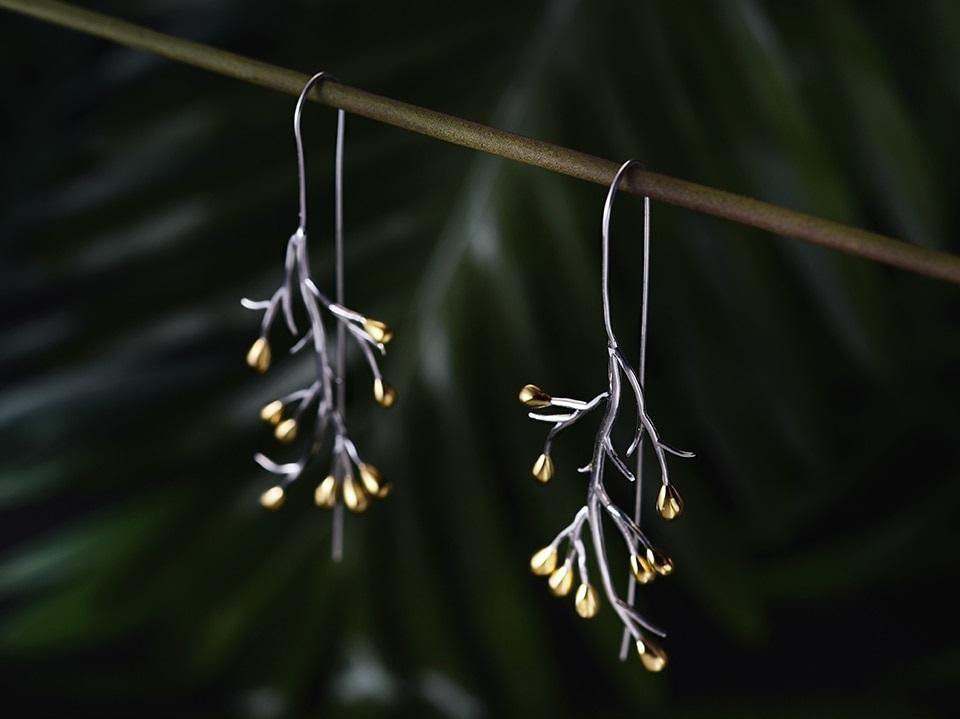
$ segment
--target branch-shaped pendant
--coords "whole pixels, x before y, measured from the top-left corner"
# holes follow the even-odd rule
[[[346,307],[343,300],[343,149],[345,112],[338,110],[335,181],[335,241],[336,301],[331,301],[319,289],[311,276],[306,227],[307,206],[303,147],[300,118],[306,96],[315,84],[331,78],[321,71],[309,79],[298,99],[293,119],[299,174],[300,223],[286,245],[283,282],[267,301],[242,300],[247,309],[263,311],[260,335],[247,352],[246,363],[262,374],[271,366],[272,354],[268,337],[280,311],[287,327],[296,340],[290,351],[294,354],[311,348],[316,379],[310,385],[264,405],[260,418],[274,426],[275,439],[286,444],[295,441],[306,423],[311,434],[299,461],[280,464],[262,454],[255,454],[257,464],[280,478],[278,482],[259,497],[266,509],[278,509],[285,502],[286,488],[299,478],[311,463],[329,447],[331,462],[329,472],[315,489],[314,500],[318,506],[333,509],[333,559],[342,557],[342,507],[357,513],[365,511],[373,498],[386,498],[391,488],[377,468],[363,459],[347,431],[345,416],[345,366],[347,335],[356,343],[372,371],[374,399],[386,409],[396,402],[396,392],[383,378],[376,357],[383,354],[394,334],[387,325]],[[336,365],[331,364],[325,318],[336,322]],[[308,324],[301,332],[296,323],[295,308],[302,308]]]
[[[644,257],[640,375],[631,366],[618,346],[611,324],[608,284],[609,270],[609,227],[613,199],[623,175],[634,162],[628,161],[622,165],[613,180],[604,207],[602,226],[602,302],[607,341],[607,390],[587,401],[551,396],[535,385],[527,384],[519,393],[519,400],[532,410],[529,418],[554,425],[547,434],[543,450],[533,465],[532,475],[542,483],[550,482],[555,470],[551,449],[556,436],[591,412],[603,408],[590,462],[577,471],[589,474],[586,502],[576,513],[571,523],[531,557],[530,567],[535,574],[548,577],[549,590],[556,596],[566,596],[572,591],[577,573],[580,581],[575,594],[575,609],[582,618],[593,618],[601,608],[599,594],[590,581],[586,540],[592,545],[594,559],[607,600],[623,624],[626,634],[632,637],[644,667],[656,673],[666,666],[667,654],[651,636],[665,637],[663,631],[645,619],[633,606],[633,582],[645,586],[657,577],[670,575],[675,567],[670,557],[654,546],[640,527],[639,504],[633,518],[613,502],[605,486],[608,466],[641,491],[641,463],[639,457],[647,437],[659,464],[661,482],[657,500],[657,510],[664,519],[673,520],[683,512],[683,499],[669,480],[666,453],[686,458],[693,457],[693,453],[675,449],[664,443],[647,411],[643,390],[642,374],[644,365],[649,256],[649,199],[645,198],[644,229]],[[605,544],[604,520],[609,520],[621,535],[628,551],[632,578],[626,601],[621,598],[612,580]],[[624,378],[635,401],[637,418],[633,441],[622,455],[613,444],[611,432],[619,413]],[[630,471],[626,460],[637,453],[637,474]],[[561,409],[559,413],[542,413],[547,408]],[[565,543],[566,548],[562,564],[559,553]]]

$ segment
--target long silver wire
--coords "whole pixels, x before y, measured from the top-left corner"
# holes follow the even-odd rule
[[[345,111],[338,110],[335,162],[335,288],[336,302],[341,307],[345,306],[344,291],[344,249],[343,216],[343,161],[345,122]],[[337,332],[337,354],[336,358],[337,388],[337,407],[342,420],[345,421],[346,398],[345,370],[346,358],[346,324],[339,321]],[[343,504],[338,502],[333,507],[332,542],[332,559],[338,562],[342,559],[343,549]]]
[[[642,280],[641,287],[640,345],[638,367],[638,375],[641,386],[645,388],[645,361],[646,357],[650,251],[650,234],[651,230],[650,213],[650,198],[644,195]],[[642,434],[637,446],[637,457],[634,516],[634,522],[640,526],[643,494],[643,459],[644,437]],[[634,607],[637,585],[636,579],[632,572],[628,572],[628,581],[627,602],[629,606]],[[628,655],[631,634],[625,629],[623,634],[620,652],[620,661],[625,661]]]
[[[336,302],[341,307],[345,306],[344,295],[343,189],[343,159],[345,124],[345,111],[338,109],[335,161],[335,290]],[[301,127],[302,111],[307,95],[316,84],[327,79],[335,79],[325,72],[318,72],[309,79],[300,93],[295,107],[294,120],[294,132],[297,152],[299,191],[299,232],[305,235],[307,220],[305,163]],[[336,403],[341,422],[345,420],[345,399],[346,329],[343,322],[339,322],[337,330],[336,379],[337,388]],[[333,506],[331,553],[333,560],[339,562],[343,555],[343,505],[338,502]]]

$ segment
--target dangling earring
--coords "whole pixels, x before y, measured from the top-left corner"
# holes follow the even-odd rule
[[[634,370],[619,347],[612,327],[609,297],[609,230],[613,200],[625,172],[637,162],[630,160],[621,166],[612,181],[604,205],[602,223],[602,265],[601,284],[603,317],[607,337],[608,389],[588,401],[550,396],[535,385],[525,385],[518,396],[526,406],[538,410],[554,407],[567,411],[549,414],[529,412],[530,419],[553,424],[531,473],[543,484],[551,480],[555,470],[550,450],[557,435],[593,410],[603,409],[590,463],[577,471],[589,475],[586,504],[575,514],[573,521],[546,546],[536,552],[530,560],[530,567],[535,574],[548,577],[549,588],[555,596],[567,596],[573,588],[575,570],[579,575],[579,585],[575,593],[575,609],[582,618],[593,618],[600,609],[600,596],[589,580],[584,530],[588,529],[596,564],[607,600],[624,625],[625,636],[633,638],[643,666],[656,673],[666,666],[666,653],[650,636],[664,637],[665,633],[645,619],[633,606],[635,583],[646,584],[673,571],[673,561],[652,544],[640,527],[640,507],[643,439],[647,436],[659,464],[661,484],[657,499],[657,510],[664,519],[671,520],[679,516],[683,508],[681,496],[670,482],[665,454],[670,453],[688,459],[693,453],[674,449],[662,441],[646,409],[643,391],[649,270],[649,198],[644,197],[643,266],[641,323],[641,344],[639,373]],[[603,518],[608,516],[622,536],[630,556],[628,600],[621,600],[613,583],[604,542]],[[636,404],[637,422],[632,442],[623,457],[613,445],[611,431],[620,409],[622,377],[629,383]],[[635,482],[637,495],[635,513],[633,519],[612,501],[604,485],[607,461],[629,482]],[[625,460],[637,452],[636,475],[628,467]],[[567,545],[564,561],[559,563],[559,549],[565,541]]]
[[[261,495],[260,502],[266,509],[278,509],[284,504],[287,489],[325,448],[327,440],[331,439],[331,470],[315,489],[314,499],[318,506],[332,509],[332,555],[335,560],[342,558],[343,506],[357,514],[366,510],[372,498],[385,498],[391,489],[374,466],[364,461],[347,432],[345,418],[345,364],[347,332],[355,340],[372,371],[374,399],[383,407],[390,408],[396,400],[396,392],[382,377],[374,350],[383,354],[394,333],[383,323],[369,318],[344,306],[343,253],[343,148],[345,112],[338,109],[335,173],[335,301],[330,301],[320,290],[311,276],[307,239],[306,183],[301,128],[301,114],[306,97],[315,84],[331,78],[322,72],[311,77],[299,95],[294,114],[294,127],[298,164],[299,190],[299,226],[287,242],[283,284],[265,301],[241,300],[246,309],[263,311],[260,334],[247,353],[246,361],[250,367],[261,373],[266,372],[272,361],[271,345],[268,338],[279,308],[291,333],[297,339],[289,351],[294,354],[311,347],[317,376],[312,384],[265,405],[260,412],[261,419],[273,426],[276,439],[283,443],[293,443],[307,425],[310,435],[303,454],[297,462],[278,464],[262,454],[255,454],[255,462],[281,479]],[[331,367],[323,311],[327,311],[337,324],[335,367]],[[295,303],[302,305],[308,326],[302,333],[298,330],[294,310]]]

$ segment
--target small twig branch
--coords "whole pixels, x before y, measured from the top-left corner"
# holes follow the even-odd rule
[[[621,190],[803,241],[812,243],[960,285],[960,256],[913,245],[900,240],[662,174],[632,168],[623,178]],[[609,185],[619,164],[595,156],[381,96],[332,81],[314,89],[309,99],[367,118],[447,142],[603,185]],[[298,96],[307,79],[307,75],[198,43],[157,32],[135,24],[53,0],[0,0],[0,8],[6,9],[253,84]]]

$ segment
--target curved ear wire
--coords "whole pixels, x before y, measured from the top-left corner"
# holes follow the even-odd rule
[[[297,155],[299,190],[299,225],[288,241],[284,266],[284,281],[268,301],[242,300],[247,309],[264,311],[260,335],[248,352],[247,361],[252,368],[264,373],[270,367],[272,355],[268,337],[279,308],[296,340],[290,353],[297,353],[312,345],[316,377],[310,386],[267,404],[261,411],[261,418],[275,427],[275,438],[284,443],[294,442],[304,423],[311,429],[311,436],[299,462],[279,464],[260,454],[254,458],[261,467],[280,477],[278,484],[261,494],[261,504],[268,509],[279,509],[285,500],[285,491],[330,443],[331,470],[317,487],[314,496],[317,506],[333,509],[332,554],[336,561],[342,557],[343,506],[354,512],[365,511],[372,499],[386,497],[390,489],[376,468],[362,460],[347,432],[345,406],[345,367],[347,334],[356,342],[372,372],[374,399],[383,407],[393,406],[397,392],[382,378],[375,352],[383,353],[393,334],[387,325],[346,307],[344,303],[343,196],[343,160],[345,112],[338,109],[335,171],[335,301],[330,301],[312,279],[308,250],[305,163],[301,129],[302,108],[310,91],[317,83],[334,78],[321,71],[310,78],[299,95],[294,112],[294,132]],[[336,367],[330,367],[324,309],[337,324]],[[294,319],[294,302],[300,303],[310,326],[301,335]]]
[[[609,293],[609,264],[610,226],[612,215],[613,202],[624,175],[633,166],[641,167],[641,162],[631,159],[623,163],[614,175],[607,193],[603,209],[601,230],[602,250],[601,275],[601,290],[604,322],[610,348],[618,346],[612,326]],[[644,220],[644,282],[642,312],[645,321],[647,266],[648,249],[647,244],[648,238],[649,198],[644,196],[645,209]],[[643,362],[641,352],[641,363]]]
[[[623,625],[626,636],[634,639],[643,666],[650,671],[661,671],[666,665],[666,654],[649,636],[665,634],[633,608],[635,582],[646,584],[658,577],[673,573],[673,561],[653,545],[640,527],[639,478],[642,466],[638,455],[637,476],[628,469],[625,458],[642,448],[643,435],[648,435],[660,467],[661,487],[656,504],[663,519],[675,519],[683,511],[680,495],[670,483],[665,456],[667,452],[690,458],[693,454],[672,449],[662,441],[647,411],[643,392],[649,271],[649,198],[644,199],[644,256],[640,371],[635,371],[618,345],[612,324],[609,291],[610,255],[610,228],[613,200],[624,175],[637,161],[624,162],[614,175],[605,200],[601,229],[601,294],[604,324],[607,337],[608,389],[588,401],[553,397],[534,385],[526,385],[518,395],[521,402],[534,409],[563,408],[561,413],[530,412],[529,418],[553,424],[533,469],[534,477],[545,484],[553,477],[552,444],[557,434],[597,408],[603,407],[599,428],[596,433],[591,461],[578,471],[590,474],[585,505],[574,515],[574,520],[547,545],[533,555],[529,563],[534,574],[549,576],[550,589],[556,596],[564,596],[572,590],[574,566],[579,570],[580,582],[575,601],[576,612],[583,618],[593,617],[599,610],[599,594],[589,581],[585,538],[589,538],[604,594]],[[627,602],[621,599],[611,577],[604,537],[604,522],[611,522],[621,535],[630,557],[631,588]],[[624,379],[632,392],[637,414],[637,423],[633,441],[624,455],[613,444],[612,429],[619,413]],[[608,465],[629,482],[637,482],[636,514],[632,519],[612,499],[605,486]],[[558,549],[565,542],[568,548],[563,563],[558,566]]]
[[[312,76],[307,82],[299,95],[294,112],[293,123],[298,165],[299,195],[299,229],[302,233],[306,233],[306,221],[307,215],[306,200],[305,156],[303,146],[301,127],[301,119],[304,104],[309,93],[317,84],[327,80],[336,82],[336,78],[322,71]],[[339,199],[341,195],[342,181],[342,160],[343,136],[345,113],[342,109],[338,109],[338,122],[336,146],[337,150],[337,157],[335,179],[337,190],[337,213],[339,219],[341,206]],[[338,222],[338,226],[343,226]]]

